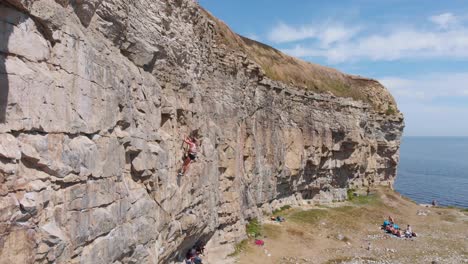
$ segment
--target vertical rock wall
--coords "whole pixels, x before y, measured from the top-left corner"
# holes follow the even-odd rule
[[[346,198],[346,187],[393,182],[398,161],[399,140],[404,126],[401,114],[389,115],[376,111],[366,104],[349,99],[303,91],[268,79],[260,68],[241,51],[234,51],[218,41],[217,24],[191,0],[162,1],[98,0],[87,1],[49,0],[3,0],[0,5],[0,263],[168,263],[174,261],[198,240],[211,241],[210,246],[229,246],[245,237],[244,221],[287,203],[300,203],[304,199],[327,201]],[[183,152],[182,139],[190,133],[200,138],[200,157],[183,177],[177,179],[177,170],[181,168]]]

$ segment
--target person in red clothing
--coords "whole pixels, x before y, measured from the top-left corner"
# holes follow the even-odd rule
[[[185,158],[182,170],[179,172],[179,176],[180,176],[184,175],[188,168],[191,162],[195,160],[196,159],[198,150],[197,145],[197,140],[193,137],[187,137],[184,141],[189,147],[188,149],[186,158]]]

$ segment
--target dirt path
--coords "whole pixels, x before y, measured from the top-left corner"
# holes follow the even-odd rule
[[[418,205],[389,190],[379,189],[369,197],[358,197],[337,207],[331,208],[318,207],[289,209],[281,213],[288,220],[280,224],[264,218],[263,233],[265,246],[255,246],[251,240],[248,247],[239,255],[237,263],[253,264],[278,263],[398,263],[468,263],[468,211],[464,210],[443,208],[429,208]],[[402,239],[385,234],[379,227],[388,214],[392,216],[398,224],[404,229],[408,223],[419,236],[414,239]]]

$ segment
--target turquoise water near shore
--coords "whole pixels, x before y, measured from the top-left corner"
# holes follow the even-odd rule
[[[439,205],[448,206],[455,206],[468,208],[468,137],[403,137],[400,152],[400,162],[395,183],[395,190],[419,203],[431,203],[435,198]]]

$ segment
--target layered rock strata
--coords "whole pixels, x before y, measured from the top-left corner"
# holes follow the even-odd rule
[[[162,1],[98,0],[87,1],[49,0],[3,0],[0,9],[0,263],[174,263],[197,241],[209,242],[209,247],[231,246],[245,237],[244,222],[285,204],[299,204],[305,199],[325,201],[345,199],[347,187],[392,183],[398,162],[399,141],[403,127],[403,119],[400,113],[386,113],[368,103],[326,93],[318,93],[271,80],[260,66],[241,50],[233,49],[221,41],[220,24],[191,0]],[[190,134],[200,138],[200,155],[184,177],[177,178],[177,172],[181,168],[183,152],[182,138]],[[394,105],[388,92],[374,80],[359,79],[365,89],[374,89],[376,102]]]

